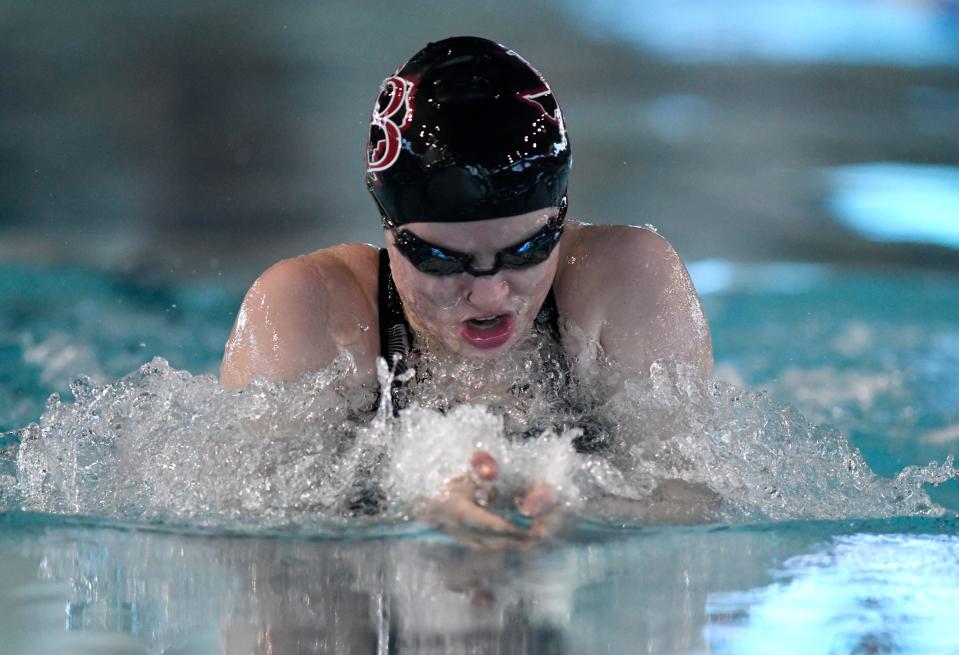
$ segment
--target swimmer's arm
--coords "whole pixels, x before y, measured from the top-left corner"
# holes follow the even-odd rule
[[[610,242],[605,251],[615,253],[607,279],[611,281],[604,296],[604,317],[599,337],[605,355],[629,371],[648,373],[650,365],[659,358],[676,357],[698,368],[707,377],[712,373],[713,361],[710,331],[701,303],[686,268],[673,248],[665,239],[649,229],[617,226],[602,237]]]
[[[358,246],[341,246],[331,251],[282,261],[267,270],[252,286],[246,295],[227,343],[220,371],[221,384],[229,389],[247,384],[257,375],[273,380],[292,379],[307,371],[318,371],[328,366],[341,350],[350,350],[362,373],[372,360],[376,331],[369,328],[374,318],[368,300],[368,290],[361,289],[349,266],[343,265],[339,249],[354,260],[366,256],[366,252],[354,252]]]

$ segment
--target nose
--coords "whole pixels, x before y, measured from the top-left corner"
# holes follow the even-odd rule
[[[509,287],[507,282],[500,274],[480,277],[469,276],[469,281],[465,296],[468,303],[479,309],[500,309],[504,300],[509,296]]]

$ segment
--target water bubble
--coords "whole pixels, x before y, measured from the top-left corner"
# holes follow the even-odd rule
[[[555,487],[559,504],[585,516],[602,516],[620,522],[671,520],[741,521],[941,514],[923,488],[959,476],[951,461],[904,469],[893,479],[878,477],[838,431],[812,424],[796,410],[730,384],[702,379],[694,370],[674,361],[658,361],[645,376],[621,376],[605,363],[589,381],[571,379],[554,347],[527,343],[498,361],[462,361],[424,351],[412,359],[396,396],[403,409],[394,416],[389,388],[397,377],[384,360],[380,362],[381,389],[352,387],[355,363],[344,353],[328,369],[282,383],[259,379],[236,391],[223,390],[215,377],[176,370],[160,357],[107,385],[80,378],[71,386],[72,403],[52,395],[40,421],[17,431],[0,452],[0,506],[40,512],[95,515],[121,519],[256,528],[307,526],[352,514],[378,513],[382,520],[394,521],[416,516],[419,503],[438,494],[450,480],[467,472],[474,452],[485,449],[496,461],[499,473],[484,500],[496,511],[514,511],[513,499],[540,482]]]

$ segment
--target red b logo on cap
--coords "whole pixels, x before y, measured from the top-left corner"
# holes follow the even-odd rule
[[[367,172],[374,173],[390,168],[398,159],[401,148],[401,131],[407,128],[411,122],[413,113],[412,98],[415,82],[398,76],[393,76],[386,79],[381,88],[380,101],[372,116],[371,123],[371,134],[368,149],[368,161]]]

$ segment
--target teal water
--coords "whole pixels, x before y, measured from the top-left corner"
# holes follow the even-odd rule
[[[474,550],[412,522],[373,523],[353,518],[257,525],[126,518],[104,511],[40,513],[9,507],[0,517],[0,631],[10,653],[294,653],[309,652],[364,653],[758,653],[776,651],[804,653],[889,652],[942,653],[959,651],[954,628],[959,598],[959,485],[953,480],[926,490],[942,514],[863,518],[844,514],[812,520],[719,521],[693,527],[613,523],[585,519],[551,543],[529,548]],[[911,271],[867,272],[800,264],[740,265],[702,261],[690,267],[712,324],[718,377],[742,389],[764,389],[773,401],[794,405],[798,414],[768,409],[770,435],[784,419],[828,426],[861,451],[870,468],[885,477],[959,452],[959,291],[949,276]],[[78,375],[91,376],[94,391],[158,355],[195,374],[214,372],[240,292],[214,283],[129,285],[122,277],[85,270],[6,267],[0,281],[0,430],[14,430],[40,418],[48,394],[57,393],[70,404],[69,383]],[[809,462],[809,475],[824,475],[835,463],[825,451],[822,462]],[[15,468],[8,455],[0,472],[8,498]],[[7,454],[16,448],[17,434],[3,437]],[[785,435],[816,437],[820,432],[796,430]]]
[[[254,537],[137,529],[22,514],[2,517],[0,618],[7,653],[34,653],[767,653],[771,643],[779,653],[951,653],[959,649],[955,626],[959,584],[959,526],[954,519],[905,518],[867,521],[793,522],[739,526],[621,528],[584,526],[575,534],[536,549],[476,551],[425,531],[401,530],[368,538],[338,534],[336,538]]]

